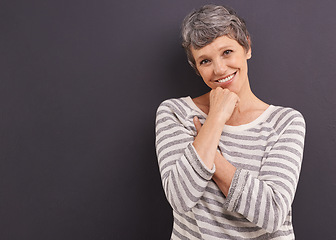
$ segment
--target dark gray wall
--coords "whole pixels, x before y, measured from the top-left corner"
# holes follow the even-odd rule
[[[198,0],[143,1],[73,0],[1,0],[0,8],[0,239],[7,240],[63,239],[169,239],[172,223],[171,210],[164,197],[157,165],[154,144],[154,125],[156,108],[163,99],[189,95],[194,97],[207,91],[200,78],[196,76],[188,65],[180,43],[179,31],[181,21],[190,10],[209,2]],[[297,239],[334,239],[336,183],[335,171],[336,117],[336,64],[335,1],[302,0],[298,1],[277,1],[267,0],[237,1],[210,1],[230,5],[246,19],[253,41],[253,56],[249,63],[250,81],[255,94],[268,103],[294,107],[304,114],[307,125],[306,145],[302,171],[294,205],[294,221]]]

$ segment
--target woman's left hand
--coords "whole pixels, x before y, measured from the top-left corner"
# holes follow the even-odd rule
[[[197,116],[196,115],[193,119],[193,122],[195,126],[197,133],[197,135],[200,131],[202,127],[202,125]]]

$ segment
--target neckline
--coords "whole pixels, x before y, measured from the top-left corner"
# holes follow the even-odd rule
[[[260,123],[260,122],[265,121],[274,107],[273,105],[269,105],[267,109],[260,115],[254,120],[248,123],[236,126],[228,125],[224,125],[223,131],[224,130],[231,131],[240,131],[248,129],[253,127]],[[188,96],[184,98],[184,99],[189,106],[190,107],[194,110],[201,114],[202,116],[206,118],[207,116],[207,114],[202,111],[194,102],[190,96]]]

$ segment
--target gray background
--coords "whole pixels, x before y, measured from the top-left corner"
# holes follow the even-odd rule
[[[163,192],[156,160],[154,144],[154,125],[156,108],[164,99],[189,95],[195,97],[208,90],[188,65],[183,50],[180,46],[180,24],[185,15],[192,9],[210,2],[198,0],[143,1],[79,0],[0,0],[0,239],[6,240],[39,239],[55,240],[82,239],[169,239],[172,225],[171,211]],[[229,5],[245,18],[253,41],[252,58],[249,62],[249,73],[252,89],[262,100],[275,105],[290,106],[302,112],[306,119],[307,131],[303,166],[294,205],[294,224],[297,240],[334,239],[336,179],[335,175],[336,101],[335,87],[336,75],[336,32],[336,2],[312,0],[288,1],[259,0],[247,1],[211,1]]]

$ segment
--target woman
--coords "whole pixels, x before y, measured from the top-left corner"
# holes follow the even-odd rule
[[[252,93],[249,83],[247,67],[247,60],[251,58],[251,40],[244,21],[231,10],[221,6],[207,5],[185,17],[182,27],[183,46],[186,51],[189,63],[203,79],[210,89],[208,93],[193,99],[189,97],[166,100],[158,107],[156,122],[156,147],[161,177],[166,196],[173,210],[174,222],[171,239],[294,239],[291,206],[299,178],[304,144],[305,123],[301,114],[294,109],[265,104]]]

